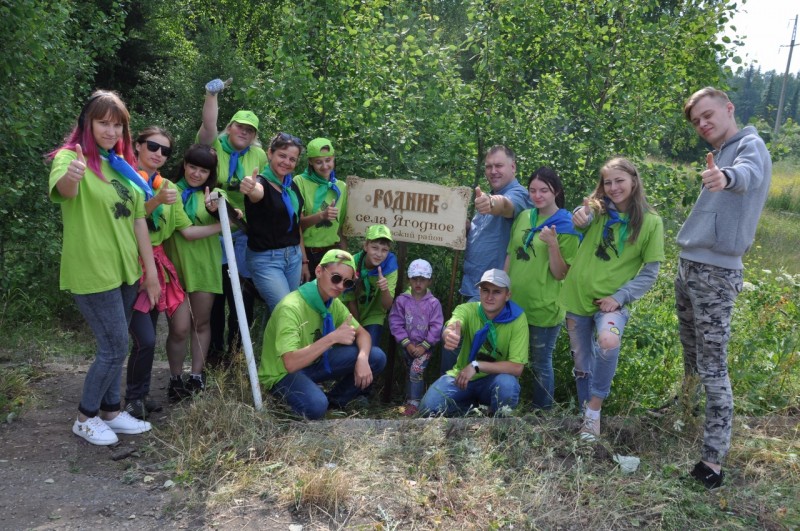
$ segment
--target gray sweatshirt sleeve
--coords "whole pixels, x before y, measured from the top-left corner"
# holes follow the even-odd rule
[[[641,298],[653,285],[656,281],[660,266],[660,262],[650,262],[644,264],[636,276],[625,284],[616,292],[611,297],[623,306]]]

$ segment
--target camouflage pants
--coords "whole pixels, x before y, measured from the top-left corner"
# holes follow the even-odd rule
[[[730,323],[735,300],[742,288],[742,271],[727,269],[682,259],[681,258],[675,283],[676,307],[683,350],[685,374],[684,392],[694,392],[686,385],[693,387],[690,382],[699,380],[705,389],[706,399],[704,438],[701,460],[720,465],[730,447],[733,412],[733,399],[727,367],[727,344],[730,338]]]

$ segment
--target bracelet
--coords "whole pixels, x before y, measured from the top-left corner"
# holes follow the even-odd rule
[[[492,196],[489,197],[490,203],[490,213],[494,208],[494,197]]]
[[[308,259],[304,259],[303,261],[302,259],[302,264],[304,265],[309,264],[309,260]]]

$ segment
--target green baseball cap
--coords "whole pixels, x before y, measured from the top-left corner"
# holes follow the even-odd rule
[[[307,147],[307,157],[311,158],[325,156],[332,156],[335,154],[333,145],[328,139],[319,137],[321,138],[316,138],[310,142]],[[322,152],[323,148],[328,148],[328,151]]]
[[[258,131],[259,125],[259,120],[257,116],[252,111],[246,110],[240,110],[232,117],[228,125],[233,122],[249,125],[253,127]]]
[[[380,224],[376,224],[369,227],[366,232],[365,238],[370,241],[375,240],[382,239],[386,239],[393,242],[392,234],[389,228],[385,225]]]
[[[351,267],[355,271],[356,268],[354,258],[349,252],[337,249],[332,249],[327,251],[319,263],[320,267],[330,263],[340,263]]]

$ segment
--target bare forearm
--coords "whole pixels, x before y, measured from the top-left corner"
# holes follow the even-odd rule
[[[497,361],[493,362],[485,361],[479,361],[480,372],[490,374],[509,374],[516,377],[520,377],[523,371],[524,365],[519,363],[508,361]]]
[[[314,363],[324,352],[333,347],[334,343],[330,334],[321,338],[310,345],[297,350],[285,353],[282,357],[282,360],[286,369],[289,373],[294,373]]]
[[[180,230],[185,239],[191,241],[205,238],[217,234],[221,232],[221,223],[215,223],[210,225],[193,226]]]
[[[569,265],[564,260],[559,247],[557,243],[553,245],[548,245],[549,259],[549,268],[552,275],[558,280],[563,280],[565,277],[569,269]]]
[[[212,95],[207,93],[205,97],[202,113],[202,124],[198,134],[198,139],[201,144],[209,145],[213,144],[216,138],[217,134],[218,104],[217,95]]]

